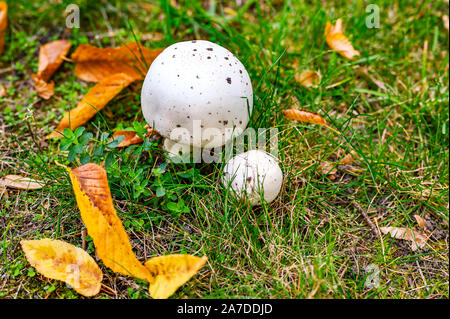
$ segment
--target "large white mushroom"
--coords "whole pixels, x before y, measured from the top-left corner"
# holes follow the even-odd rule
[[[263,194],[264,200],[269,203],[273,201],[278,195],[281,189],[283,179],[283,175],[275,157],[265,151],[259,150],[253,150],[239,154],[229,160],[225,166],[223,174],[222,181],[225,187],[230,186],[235,193],[239,197],[245,196],[252,205],[257,205],[261,204],[261,194]]]
[[[149,125],[164,137],[170,140],[165,143],[166,147],[178,143],[201,148],[211,148],[224,145],[234,136],[239,135],[247,126],[253,105],[253,93],[250,78],[243,64],[228,50],[212,42],[201,40],[192,40],[173,44],[164,50],[153,62],[147,74],[142,88],[141,99],[141,104],[144,117]]]

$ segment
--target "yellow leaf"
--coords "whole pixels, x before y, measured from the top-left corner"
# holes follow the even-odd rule
[[[74,169],[66,168],[69,173],[75,195],[82,219],[87,228],[88,233],[93,239],[97,254],[106,266],[116,272],[153,282],[153,278],[147,268],[138,260],[133,252],[128,236],[115,210],[108,184],[106,171],[97,164],[90,163]]]
[[[57,240],[45,239],[40,240],[22,240],[21,245],[28,261],[39,273],[49,278],[63,281],[70,285],[79,293],[85,296],[95,296],[100,290],[103,275],[97,264],[89,254],[83,250],[65,242]]]
[[[90,119],[99,111],[124,88],[137,79],[137,78],[131,76],[123,73],[117,73],[103,79],[91,88],[89,92],[85,95],[78,105],[65,114],[58,126],[55,130],[47,136],[47,138],[58,137],[62,137],[62,131],[66,128],[73,130],[87,122]]]
[[[150,283],[149,292],[153,299],[165,299],[172,295],[178,288],[186,282],[207,262],[207,256],[199,257],[188,255],[175,254],[173,255],[161,256],[153,258],[147,261],[145,264],[156,280],[152,283]]]
[[[415,230],[408,229],[403,227],[381,227],[380,229],[382,233],[386,234],[390,234],[392,238],[407,240],[411,242],[411,248],[414,252],[419,248],[424,248],[428,239],[428,237],[421,233]]]
[[[356,51],[348,39],[343,33],[342,23],[342,19],[338,19],[335,25],[332,25],[327,21],[325,29],[326,42],[327,42],[331,49],[337,52],[343,56],[348,59],[352,59],[356,56],[360,55],[359,51]]]
[[[25,177],[24,177],[17,175],[8,175],[0,179],[0,183],[2,186],[12,188],[24,190],[35,190],[40,189],[44,186],[44,182]]]
[[[4,47],[4,39],[5,33],[7,26],[8,6],[6,2],[2,1],[0,1],[0,55],[2,54]]]
[[[301,85],[305,87],[310,87],[317,86],[317,85],[320,81],[320,76],[318,72],[316,71],[312,71],[308,70],[301,73],[296,73],[295,76],[296,81]]]

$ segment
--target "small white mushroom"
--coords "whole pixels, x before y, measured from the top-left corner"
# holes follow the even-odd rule
[[[142,111],[145,119],[149,125],[164,137],[183,144],[211,148],[221,146],[233,137],[241,133],[247,126],[253,105],[253,93],[250,78],[243,64],[228,50],[212,42],[201,40],[195,40],[176,43],[168,47],[153,61],[145,79],[142,89],[141,98]]]
[[[261,194],[263,194],[264,200],[269,203],[273,201],[278,195],[281,189],[283,179],[283,175],[275,157],[265,151],[257,150],[253,150],[239,154],[229,160],[225,166],[222,181],[225,187],[231,186],[232,190],[240,197],[246,195],[249,202],[253,205],[259,205],[261,202]]]

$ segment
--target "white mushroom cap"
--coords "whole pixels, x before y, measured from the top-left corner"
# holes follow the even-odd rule
[[[252,205],[257,205],[261,203],[261,195],[263,192],[264,200],[271,203],[278,195],[281,189],[283,179],[283,175],[275,157],[265,151],[257,150],[252,150],[247,152],[239,154],[228,161],[224,168],[224,174],[222,180],[225,187],[231,186],[238,196],[242,196],[246,194],[249,201]]]
[[[167,48],[153,61],[143,84],[141,96],[141,103],[143,114],[147,123],[161,135],[174,141],[199,147],[215,147],[223,145],[230,139],[244,130],[248,123],[253,105],[253,93],[250,78],[243,64],[228,50],[212,42],[201,40],[195,40],[176,43]]]

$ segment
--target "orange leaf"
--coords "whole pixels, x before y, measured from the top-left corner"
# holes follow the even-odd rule
[[[113,134],[113,138],[115,139],[121,136],[124,136],[124,139],[116,146],[119,147],[125,147],[130,145],[142,143],[143,139],[138,136],[137,133],[138,132],[121,130],[119,131],[118,131]]]
[[[135,78],[123,73],[118,73],[103,79],[100,82],[93,86],[76,107],[65,114],[55,131],[48,135],[47,138],[58,137],[62,137],[62,131],[66,128],[73,130],[87,122],[90,119],[99,111],[123,89],[137,79]]]
[[[107,179],[107,175],[105,169],[96,164],[90,163],[74,169],[66,168],[69,173],[75,195],[82,219],[87,228],[88,233],[93,239],[97,254],[106,266],[116,272],[142,279],[151,282],[154,280],[149,271],[144,265],[140,263],[133,252],[128,236],[118,216],[114,207]]]
[[[36,92],[41,98],[48,99],[54,94],[54,82],[52,81],[48,83],[43,80],[38,74],[33,74],[32,77],[34,84],[34,88]]]
[[[337,52],[343,56],[348,59],[352,59],[356,56],[360,55],[359,51],[356,51],[348,39],[343,33],[342,23],[342,19],[338,19],[335,25],[332,25],[327,21],[325,29],[326,42],[327,42],[331,49]]]
[[[40,47],[39,58],[38,75],[40,75],[41,79],[47,82],[59,67],[62,63],[64,58],[67,54],[71,46],[70,42],[63,40],[57,40],[45,44]]]
[[[314,124],[317,124],[328,128],[335,132],[335,133],[340,134],[339,132],[329,126],[325,119],[320,115],[312,112],[302,110],[292,109],[282,110],[284,116],[290,119],[293,119],[298,121],[303,122]]]
[[[51,77],[63,62],[63,58],[68,52],[71,46],[70,42],[63,40],[57,40],[45,44],[40,47],[39,56],[39,63],[38,70],[37,74],[31,75],[34,83],[35,90],[38,94],[40,96],[45,99],[49,99],[53,95],[54,91],[54,82],[47,83]]]
[[[0,97],[5,97],[7,96],[7,92],[4,86],[0,85]]]
[[[175,255],[160,256],[158,257],[152,258],[145,263],[145,265],[155,278],[154,282],[150,283],[149,292],[153,299],[166,299],[171,295],[182,285],[186,282],[207,262],[207,256],[197,257],[190,255],[175,254]]]
[[[79,45],[77,49],[70,58],[76,63],[75,70],[77,77],[85,81],[97,82],[116,73],[124,73],[136,79],[144,79],[149,67],[152,62],[163,49],[150,50],[134,42],[130,42],[123,46],[115,48],[99,48],[86,44]]]
[[[8,7],[6,2],[0,1],[0,54],[2,54],[4,47],[4,41],[5,31],[7,27],[7,13]]]
[[[38,272],[48,278],[64,281],[73,287],[79,293],[85,296],[94,296],[100,291],[103,275],[100,269],[92,257],[85,251],[63,241],[46,239],[40,240],[22,240],[20,243],[28,261]]]
[[[138,132],[121,130],[114,133],[113,136],[114,140],[120,136],[124,136],[124,139],[116,146],[119,147],[125,147],[130,145],[142,143],[143,139],[138,136],[137,133]],[[152,134],[156,134],[149,126],[148,124],[144,127],[147,128],[147,133],[146,135],[148,136]]]

